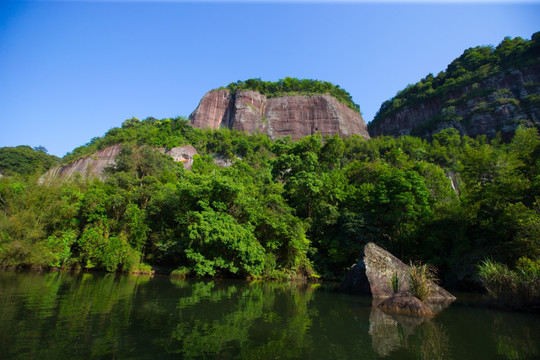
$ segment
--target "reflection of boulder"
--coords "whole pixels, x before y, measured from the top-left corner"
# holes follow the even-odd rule
[[[414,317],[399,315],[387,314],[377,308],[378,301],[374,301],[369,319],[370,324],[369,329],[369,333],[372,339],[372,348],[381,356],[386,356],[398,348],[406,346],[406,340],[414,331],[416,327],[427,319],[424,317]]]
[[[382,356],[387,356],[394,350],[402,346],[403,346],[403,335],[400,331],[397,321],[390,316],[373,306],[369,319],[370,323],[369,329],[369,333],[372,339],[372,346],[375,352]]]
[[[432,317],[412,316],[393,314],[388,314],[380,310],[378,307],[384,300],[374,299],[372,308],[369,319],[370,324],[369,329],[369,333],[371,337],[373,350],[380,356],[388,356],[392,352],[401,348],[412,350],[420,360],[437,360],[448,359],[450,355],[449,350],[449,342],[448,335],[443,326]]]
[[[429,316],[433,314],[429,307],[417,298],[410,293],[406,291],[395,294],[381,302],[377,307],[387,313],[400,314],[406,315],[421,316]]]
[[[369,294],[375,297],[387,297],[393,294],[389,280],[394,273],[402,280],[401,290],[405,291],[409,289],[409,271],[410,267],[385,250],[373,243],[366,244],[357,264],[352,266],[341,285],[341,289],[348,292]],[[446,300],[453,301],[456,297],[431,281],[431,285],[434,290],[427,301],[435,301]]]

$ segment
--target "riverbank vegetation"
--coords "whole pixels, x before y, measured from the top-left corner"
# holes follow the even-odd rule
[[[513,309],[528,309],[533,308],[540,312],[540,261],[526,258],[520,258],[514,269],[510,269],[507,265],[495,262],[488,259],[478,265],[479,274],[486,287],[491,297],[494,304],[501,307]]]
[[[152,266],[175,269],[177,276],[292,278],[316,276],[339,279],[357,259],[360,249],[369,241],[375,242],[406,261],[412,260],[435,265],[446,286],[470,286],[476,282],[476,265],[488,258],[513,268],[521,261],[537,261],[540,255],[540,139],[536,129],[520,127],[510,143],[462,136],[454,129],[442,130],[430,141],[408,136],[398,138],[380,137],[367,140],[354,136],[349,138],[309,136],[297,141],[286,138],[273,141],[263,135],[248,135],[226,129],[215,131],[194,129],[182,118],[158,120],[151,118],[144,120],[130,119],[62,159],[66,163],[114,144],[123,144],[115,165],[107,170],[105,180],[77,178],[40,185],[39,171],[29,175],[14,174],[0,179],[0,263],[2,267],[35,266],[146,272]],[[192,144],[199,152],[190,171],[152,148],[177,146]],[[220,167],[215,158],[228,160],[232,166]]]

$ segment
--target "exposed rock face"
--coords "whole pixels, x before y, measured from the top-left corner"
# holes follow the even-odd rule
[[[371,122],[368,126],[370,136],[389,135],[393,136],[410,135],[428,137],[445,128],[454,127],[459,130],[461,134],[473,137],[484,134],[492,138],[499,130],[507,137],[511,136],[519,123],[525,119],[540,127],[540,107],[529,101],[531,97],[540,94],[540,65],[534,65],[518,70],[514,70],[488,78],[450,93],[443,97],[432,98],[413,106],[404,108],[379,121]]]
[[[410,293],[406,291],[394,294],[390,297],[386,299],[378,305],[378,308],[388,313],[416,316],[429,316],[433,314],[429,307]]]
[[[118,144],[105,148],[90,156],[78,159],[70,164],[52,168],[41,177],[40,182],[44,183],[51,182],[58,179],[67,180],[78,174],[84,178],[95,177],[104,180],[104,170],[109,167],[115,164],[115,158],[121,151],[121,145]],[[193,163],[193,156],[197,154],[196,150],[193,146],[189,145],[184,147],[175,147],[168,150],[160,148],[154,150],[173,157],[174,161],[182,162],[187,170],[190,170]]]
[[[231,95],[228,90],[216,90],[208,93],[204,96],[196,110],[190,115],[190,118],[193,126],[200,128],[205,128],[218,129],[222,124],[228,127],[228,122],[231,117],[232,119],[232,108]]]
[[[190,170],[193,164],[193,156],[198,154],[195,148],[190,145],[182,147],[174,147],[168,150],[161,148],[155,149],[164,154],[172,157],[174,161],[183,163],[185,169]]]
[[[401,291],[406,291],[410,289],[409,278],[409,266],[405,264],[396,257],[372,242],[365,245],[363,253],[360,257],[358,263],[352,266],[341,285],[341,290],[356,293],[369,294],[375,297],[389,297],[394,295],[390,285],[390,279],[393,274],[397,274],[400,278],[402,282]],[[433,290],[427,301],[436,301],[455,300],[454,296],[434,283],[430,283]]]
[[[40,180],[42,182],[49,182],[58,179],[66,180],[75,176],[75,174],[80,174],[83,178],[92,177],[97,177],[103,180],[103,173],[106,168],[112,165],[114,165],[116,156],[121,152],[121,145],[117,144],[103,149],[88,157],[84,157],[76,160],[68,165],[58,166],[51,169],[42,176]]]
[[[338,134],[344,136],[356,134],[369,138],[366,125],[360,114],[345,105],[330,95],[288,96],[273,98],[268,98],[264,95],[254,91],[239,91],[233,96],[226,90],[214,90],[209,92],[204,96],[196,110],[189,116],[193,127],[216,129],[220,127],[226,127],[250,133],[260,132],[266,134],[272,138],[276,138],[289,135],[294,138],[302,137],[320,132],[322,136]]]

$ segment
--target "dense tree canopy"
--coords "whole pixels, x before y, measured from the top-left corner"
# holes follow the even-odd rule
[[[35,148],[25,145],[14,147],[6,147],[0,148],[0,173],[7,175],[16,173],[28,175],[37,172],[44,172],[56,164],[59,159],[55,156],[47,154],[47,149],[42,146],[39,146]]]
[[[398,138],[384,137],[370,139],[310,136],[297,141],[285,138],[272,141],[264,135],[248,135],[226,129],[215,131],[195,129],[183,118],[157,120],[151,118],[141,121],[132,118],[65,157],[64,162],[89,155],[106,146],[123,143],[115,164],[106,171],[106,181],[77,178],[65,183],[39,184],[35,176],[6,176],[0,179],[0,266],[53,266],[103,269],[109,271],[148,271],[151,265],[178,270],[178,275],[286,278],[306,276],[340,277],[357,258],[361,247],[369,241],[373,241],[406,260],[422,260],[436,265],[446,280],[465,279],[475,273],[475,266],[487,257],[513,266],[524,256],[537,262],[540,255],[540,139],[536,129],[520,127],[511,143],[462,136],[454,129],[443,130],[430,141],[408,136]],[[192,144],[199,152],[190,171],[152,148]],[[228,159],[232,166],[218,167],[215,158]]]

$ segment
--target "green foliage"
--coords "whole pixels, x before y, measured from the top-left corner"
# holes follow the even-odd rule
[[[306,95],[304,96],[323,94],[327,94],[332,96],[353,110],[360,112],[360,108],[358,104],[354,103],[350,94],[340,87],[329,82],[309,79],[300,79],[288,77],[274,82],[262,81],[260,78],[234,82],[229,84],[226,88],[234,95],[238,91],[249,90],[256,91],[269,97],[279,97],[291,95]]]
[[[540,261],[522,257],[514,270],[509,269],[507,265],[495,262],[489,259],[484,260],[478,267],[478,273],[495,304],[505,307],[531,310],[540,303]]]
[[[253,234],[253,228],[246,225],[240,226],[232,216],[225,213],[220,213],[208,208],[200,212],[195,212],[187,216],[194,218],[188,227],[190,244],[186,250],[186,255],[189,260],[194,263],[193,268],[195,273],[200,276],[209,275],[214,276],[219,271],[225,270],[233,274],[240,274],[254,276],[260,275],[264,267],[264,250]]]
[[[401,287],[403,282],[398,272],[393,272],[390,277],[389,279],[389,283],[393,293],[395,294],[400,292]]]
[[[36,173],[43,173],[58,163],[59,159],[55,156],[47,154],[47,150],[42,146],[37,147],[33,149],[30,146],[23,145],[15,147],[4,147],[0,148],[0,173],[4,175],[21,174],[28,175]]]
[[[410,136],[366,139],[355,136],[349,138],[309,136],[297,141],[287,138],[272,141],[264,135],[249,135],[229,130],[213,131],[194,129],[182,118],[158,120],[150,118],[141,121],[132,119],[66,156],[65,161],[120,142],[123,146],[114,166],[107,169],[105,181],[78,178],[59,184],[40,184],[37,175],[13,175],[0,178],[0,266],[85,268],[150,273],[153,266],[178,270],[174,276],[226,276],[288,279],[318,277],[339,279],[356,260],[366,242],[374,241],[405,260],[419,260],[436,265],[447,279],[473,277],[475,265],[487,257],[512,266],[523,256],[533,259],[540,257],[540,160],[540,139],[536,129],[519,127],[511,143],[463,137],[454,129],[446,129],[434,135],[431,142]],[[190,171],[153,148],[178,143],[193,145],[199,152]],[[219,166],[215,159],[226,160],[227,166]]]

